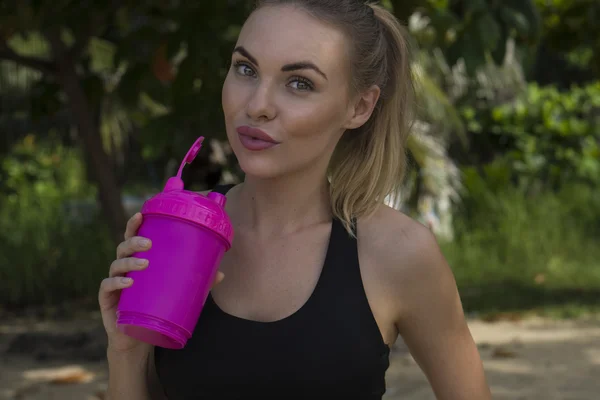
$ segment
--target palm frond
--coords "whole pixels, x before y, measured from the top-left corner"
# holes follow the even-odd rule
[[[452,134],[456,135],[462,143],[466,145],[467,141],[466,130],[462,119],[459,114],[457,109],[449,97],[435,79],[427,70],[424,59],[428,56],[423,51],[413,65],[413,72],[417,94],[418,116],[424,120],[439,126],[439,133],[446,135]]]
[[[419,167],[418,174],[415,178],[419,180],[419,185],[411,185],[419,188],[419,193],[416,193],[417,200],[416,209],[417,218],[427,225],[439,236],[447,240],[452,240],[453,234],[451,204],[460,200],[460,192],[462,188],[460,169],[448,155],[445,140],[439,135],[435,134],[434,126],[423,121],[416,124],[408,144],[409,151]]]

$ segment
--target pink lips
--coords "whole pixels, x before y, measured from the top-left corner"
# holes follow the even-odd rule
[[[256,151],[265,150],[274,147],[280,143],[276,141],[266,133],[260,129],[254,128],[247,126],[241,126],[237,128],[237,130],[241,144],[247,149],[252,151]]]

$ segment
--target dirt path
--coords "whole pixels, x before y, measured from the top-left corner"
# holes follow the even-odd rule
[[[495,400],[598,400],[600,389],[600,321],[570,321],[527,320],[520,322],[504,322],[488,323],[471,320],[470,328],[479,346]],[[98,335],[98,319],[92,318],[56,324],[48,324],[19,321],[0,325],[0,400],[102,400],[106,384],[106,368],[103,358],[103,338]],[[433,395],[424,377],[404,347],[400,345],[392,354],[392,361],[388,374],[388,393],[384,400],[434,400]],[[68,341],[58,334],[70,331]],[[90,333],[73,334],[84,329]],[[70,347],[72,352],[57,351]],[[60,360],[61,354],[69,359]]]
[[[530,320],[522,322],[508,322],[486,323],[479,321],[471,321],[469,325],[480,350],[495,400],[595,400],[600,398],[600,322],[584,321],[575,322],[559,321]],[[434,399],[432,392],[410,355],[397,353],[388,372],[388,395],[385,400],[398,400],[402,399],[419,400]]]

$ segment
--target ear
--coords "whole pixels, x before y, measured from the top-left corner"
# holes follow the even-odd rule
[[[366,123],[372,114],[375,107],[380,96],[380,88],[376,85],[374,85],[359,96],[354,103],[350,105],[349,116],[348,120],[344,128],[347,129],[355,129],[360,127]]]

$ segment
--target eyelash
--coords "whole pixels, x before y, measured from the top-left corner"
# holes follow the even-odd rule
[[[307,85],[308,89],[297,89],[295,90],[304,91],[310,91],[314,90],[314,85],[309,79],[299,76],[293,76],[291,80],[291,82],[296,81],[304,84]],[[234,68],[236,69],[242,66],[249,68],[255,73],[253,67],[246,62],[242,61],[235,61],[233,65]],[[245,77],[249,77],[248,75],[240,74],[241,76]]]

